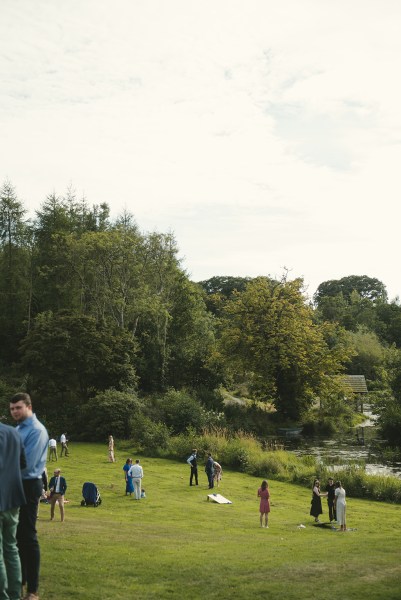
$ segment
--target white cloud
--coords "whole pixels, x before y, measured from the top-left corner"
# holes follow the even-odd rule
[[[397,0],[336,1],[320,0],[251,0],[245,4],[239,0],[168,0],[119,0],[72,0],[53,3],[46,0],[2,0],[0,23],[0,131],[0,178],[10,178],[26,205],[36,209],[50,191],[64,192],[70,182],[92,203],[109,202],[115,214],[125,207],[133,212],[141,228],[174,229],[187,269],[196,280],[219,274],[277,274],[286,265],[294,276],[303,275],[313,292],[321,281],[354,273],[380,277],[388,287],[391,295],[401,293],[401,282],[395,263],[401,185],[398,177],[401,135],[400,111],[401,91],[398,75],[401,8]]]

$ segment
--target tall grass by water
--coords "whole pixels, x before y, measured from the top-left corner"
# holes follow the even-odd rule
[[[264,449],[259,441],[253,436],[247,433],[232,435],[223,429],[212,432],[205,432],[201,435],[191,432],[170,438],[167,449],[161,450],[156,453],[160,456],[183,460],[191,447],[198,448],[200,456],[204,458],[209,450],[217,460],[228,467],[253,476],[262,477],[266,475],[278,481],[294,483],[310,486],[316,476],[324,481],[330,476],[341,480],[354,497],[369,498],[397,503],[401,502],[401,479],[394,477],[379,476],[366,474],[362,464],[353,464],[347,467],[335,470],[312,456],[297,457],[292,451]]]
[[[209,502],[206,475],[199,468],[200,486],[189,487],[189,467],[183,460],[175,461],[145,456],[140,457],[144,470],[143,484],[148,498],[138,501],[126,496],[122,467],[127,457],[137,458],[132,448],[117,446],[115,464],[108,463],[108,452],[106,444],[70,444],[70,456],[48,466],[60,466],[68,484],[65,522],[49,520],[50,506],[41,505],[38,523],[42,552],[40,598],[47,600],[129,600],[133,598],[154,599],[244,599],[266,596],[272,599],[306,600],[313,596],[323,600],[331,600],[337,588],[343,600],[395,600],[400,598],[401,565],[399,559],[401,505],[354,498],[348,491],[348,532],[340,533],[327,524],[327,507],[323,501],[323,526],[315,526],[309,514],[311,494],[310,486],[293,484],[270,479],[271,507],[268,530],[260,528],[256,492],[262,478],[226,468],[223,458],[223,478],[219,491],[232,501],[232,505],[219,505]],[[80,507],[82,483],[93,480],[99,488],[103,501],[99,508]],[[270,477],[269,472],[264,472],[263,477]]]

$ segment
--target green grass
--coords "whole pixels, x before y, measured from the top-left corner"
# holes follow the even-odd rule
[[[314,598],[327,600],[338,594],[342,600],[399,600],[401,596],[401,505],[348,498],[348,527],[354,530],[342,533],[313,525],[309,513],[311,493],[308,488],[270,480],[271,510],[268,530],[260,528],[256,493],[261,479],[224,469],[220,492],[232,501],[232,506],[207,502],[207,480],[201,466],[199,487],[189,487],[189,467],[185,464],[161,459],[141,457],[145,477],[142,483],[148,497],[138,502],[126,496],[122,467],[129,453],[116,451],[117,464],[107,463],[107,444],[70,444],[70,457],[48,464],[49,476],[56,465],[61,467],[68,484],[65,523],[49,520],[50,506],[41,504],[38,525],[42,554],[40,597],[46,600],[81,600],[142,599],[255,598],[263,595],[271,599],[300,600]],[[80,506],[82,485],[86,481],[96,482],[104,502],[97,508]],[[323,500],[324,516],[327,521],[327,507]],[[302,522],[306,529],[297,528]]]

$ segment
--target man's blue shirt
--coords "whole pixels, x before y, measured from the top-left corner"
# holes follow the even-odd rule
[[[49,439],[47,431],[43,424],[38,420],[35,414],[18,424],[17,428],[22,439],[25,451],[27,464],[26,468],[22,470],[22,480],[33,479],[37,479],[41,478],[46,464],[48,443]]]

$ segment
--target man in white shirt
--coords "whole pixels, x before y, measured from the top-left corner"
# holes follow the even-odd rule
[[[141,481],[143,477],[143,470],[139,463],[141,462],[137,459],[134,465],[133,464],[127,474],[132,478],[134,489],[135,499],[140,500],[141,498]]]
[[[48,446],[49,446],[49,461],[58,460],[57,451],[57,442],[54,438],[50,438]]]
[[[66,434],[64,433],[62,433],[60,437],[61,449],[60,457],[61,456],[63,456],[63,451],[66,457],[67,456],[69,455],[68,450]]]

